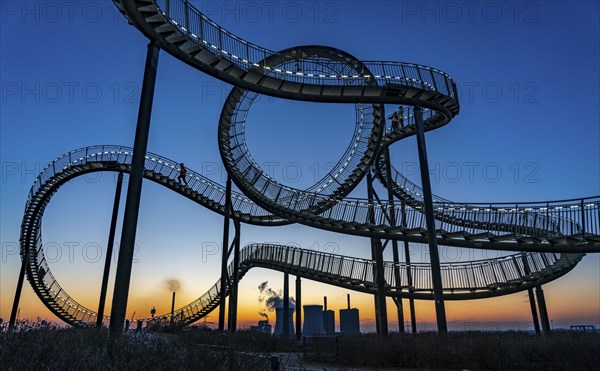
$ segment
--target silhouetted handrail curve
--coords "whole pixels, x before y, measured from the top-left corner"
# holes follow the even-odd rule
[[[29,253],[27,276],[34,290],[43,302],[53,313],[66,322],[75,325],[95,322],[96,312],[80,304],[65,291],[53,275],[44,254],[41,230],[42,218],[46,207],[59,188],[74,178],[94,172],[130,172],[132,148],[117,146],[96,146],[77,149],[61,156],[44,167],[31,189],[25,211],[21,228],[21,254]],[[442,273],[445,278],[445,294],[449,300],[456,299],[497,296],[525,289],[535,282],[546,282],[561,276],[573,268],[585,254],[521,253],[509,258],[505,257],[476,262],[442,264]],[[270,245],[253,245],[244,249],[242,255],[242,274],[252,267],[265,267],[277,270],[289,271],[304,277],[364,292],[373,292],[372,275],[373,261],[281,246],[275,248]],[[189,186],[180,185],[176,180],[178,173],[177,162],[149,153],[146,157],[144,177],[184,196],[214,211],[222,213],[225,198],[218,193],[224,191],[192,170],[188,172]],[[389,295],[397,295],[396,287],[412,291],[417,298],[428,299],[432,297],[427,264],[399,264],[401,281],[397,284],[392,273],[393,263],[386,262],[385,269]],[[278,219],[237,194],[239,202],[234,202],[234,216],[240,220],[263,225],[277,225],[288,222],[284,219]],[[218,283],[205,294],[193,302],[181,308],[177,313],[184,313],[185,323],[194,322],[211,311],[218,303],[220,288]],[[413,287],[407,288],[405,275],[410,267],[413,278]],[[527,260],[530,273],[525,270],[523,260]],[[256,215],[243,213],[245,211],[254,211]]]

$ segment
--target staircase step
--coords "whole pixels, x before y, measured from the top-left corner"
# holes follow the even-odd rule
[[[595,242],[600,242],[600,235],[587,235],[586,234],[585,239],[588,240]]]
[[[488,232],[483,232],[485,233],[474,234],[467,236],[465,236],[465,239],[468,240],[488,240],[492,237],[494,237],[494,235]]]
[[[495,235],[493,234],[489,237],[491,241],[496,242],[506,241],[510,241],[515,239],[515,235],[513,234],[499,235]]]
[[[456,231],[458,232],[445,233],[447,234],[443,235],[444,238],[466,238],[471,235],[471,234],[465,231]]]
[[[155,28],[155,30],[157,33],[162,35],[169,34],[176,32],[176,30],[175,26],[174,26],[169,23],[165,23]]]
[[[539,238],[535,237],[524,236],[520,236],[522,237],[517,237],[516,240],[519,243],[540,243],[543,241]]]
[[[182,47],[181,50],[190,55],[195,56],[195,52],[196,53],[202,50],[202,46],[200,44],[194,43],[188,46]]]
[[[168,42],[177,46],[179,46],[183,44],[188,41],[188,39],[185,35],[177,33],[167,37],[166,39]]]
[[[202,49],[202,51],[195,55],[195,59],[196,59],[204,63],[211,65],[218,61],[220,58],[207,49]]]
[[[146,13],[158,13],[158,9],[155,3],[149,3],[148,5],[140,7],[138,7],[138,11],[143,14]]]

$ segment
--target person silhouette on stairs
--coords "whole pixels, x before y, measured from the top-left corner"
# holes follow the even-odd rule
[[[186,186],[188,186],[187,180],[186,177],[187,171],[184,165],[184,163],[180,163],[179,174],[177,179],[180,184],[182,179]]]

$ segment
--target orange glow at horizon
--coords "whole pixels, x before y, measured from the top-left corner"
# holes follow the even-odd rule
[[[453,329],[452,323],[476,324],[481,323],[527,323],[532,321],[527,292],[523,291],[515,294],[494,298],[463,301],[454,301],[446,300],[445,304],[449,329]],[[563,325],[593,322],[596,326],[600,321],[600,293],[586,293],[575,290],[567,290],[554,283],[544,286],[550,319]],[[328,296],[328,309],[334,310],[337,330],[339,327],[339,310],[347,307],[346,294],[351,294],[351,306],[360,309],[361,331],[374,331],[374,300],[372,295],[338,288],[324,284],[302,279],[302,305],[311,304],[323,304],[323,295]],[[126,318],[131,319],[135,311],[135,319],[150,317],[150,309],[155,306],[157,316],[170,313],[171,293],[164,287],[150,289],[149,286],[139,287],[133,282]],[[259,303],[256,279],[245,279],[240,282],[238,317],[239,329],[247,329],[263,318],[257,313],[265,309],[264,303]],[[59,322],[41,302],[31,290],[24,290],[20,310],[20,318],[36,319],[38,317],[55,322]],[[417,322],[434,324],[436,319],[433,301],[415,300],[415,309]],[[97,292],[76,288],[71,290],[73,295],[84,305],[93,310],[97,308]],[[176,309],[195,300],[199,295],[183,288],[176,296]],[[397,313],[393,301],[388,297],[387,310],[390,331],[397,331]],[[10,308],[7,304],[13,300],[5,300],[14,293],[3,292],[5,296],[1,310],[3,318],[8,319]],[[215,325],[218,321],[218,307],[203,321]],[[410,318],[408,300],[403,300],[405,324],[409,325]],[[295,297],[294,280],[290,278],[290,296]],[[274,312],[267,312],[271,324],[274,325],[275,317]],[[255,274],[249,273],[250,278],[261,278],[261,273],[258,269]],[[106,312],[110,311],[111,296],[107,297]],[[587,306],[576,305],[585,298]]]

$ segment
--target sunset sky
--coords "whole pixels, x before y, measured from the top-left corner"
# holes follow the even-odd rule
[[[326,45],[341,49],[363,60],[402,61],[437,67],[454,77],[460,90],[461,112],[450,124],[426,135],[433,192],[449,200],[466,202],[543,201],[600,195],[600,106],[599,3],[595,1],[495,2],[348,1],[208,2],[193,1],[217,23],[253,43],[275,50],[301,45]],[[0,15],[1,74],[0,141],[1,146],[0,223],[2,250],[0,270],[0,317],[8,320],[20,265],[18,247],[20,226],[27,193],[39,171],[50,161],[74,148],[103,144],[132,146],[145,58],[147,40],[118,13],[110,0],[74,2],[2,1]],[[148,317],[154,305],[160,314],[170,310],[169,278],[181,281],[176,305],[183,306],[201,295],[219,279],[223,218],[151,182],[144,182],[127,317]],[[308,103],[261,97],[252,107],[247,124],[248,145],[257,162],[272,169],[271,176],[292,187],[307,188],[325,174],[331,161],[336,163],[350,141],[354,128],[354,105]],[[114,173],[99,173],[79,178],[61,188],[45,211],[42,232],[53,274],[70,295],[87,307],[96,311],[116,180]],[[160,57],[148,149],[224,184],[225,176],[217,146],[217,122],[230,86],[189,67],[163,52]],[[589,254],[569,275],[544,286],[549,315],[555,328],[585,323],[600,326],[600,254]],[[445,303],[450,329],[531,329],[531,316],[525,291],[500,298]],[[296,225],[269,228],[243,225],[242,246],[255,242],[271,242],[359,257],[370,257],[370,240]],[[332,310],[345,309],[347,292],[352,295],[352,305],[360,309],[362,331],[374,331],[374,297],[303,279],[303,304],[321,304],[325,294]],[[255,268],[240,283],[239,323],[246,328],[261,318],[258,285],[265,281],[275,290],[282,289],[283,273]],[[411,137],[391,147],[392,163],[419,184],[416,142]],[[20,317],[55,319],[26,282],[21,301]],[[474,260],[508,253],[440,247],[442,261]],[[432,301],[417,301],[416,313],[421,330],[434,330],[435,314]],[[426,246],[414,244],[411,261],[428,261]],[[391,330],[397,330],[397,317],[391,300],[387,303]],[[113,259],[106,310],[109,311],[116,263]],[[351,195],[366,198],[363,185]],[[216,322],[219,314],[215,310],[206,321]],[[385,260],[392,260],[391,249],[386,249]],[[290,293],[294,293],[294,277],[290,277]]]

